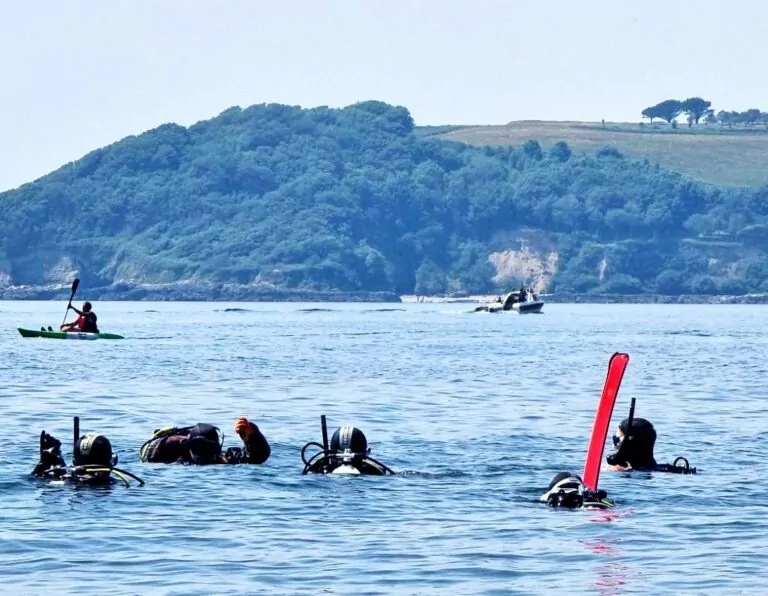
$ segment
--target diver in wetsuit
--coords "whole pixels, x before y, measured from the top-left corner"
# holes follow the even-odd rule
[[[656,430],[648,420],[641,418],[631,418],[622,420],[613,439],[615,451],[607,456],[606,460],[609,465],[643,471],[670,472],[684,474],[696,474],[696,468],[692,468],[684,457],[679,457],[671,464],[658,464],[654,457],[654,447],[657,436]]]
[[[328,448],[327,441],[327,431],[325,425],[325,417],[322,415],[323,444],[312,442],[308,443],[302,448],[301,457],[305,465],[302,474],[316,473],[323,474],[380,475],[396,473],[384,464],[371,457],[366,437],[360,429],[350,426],[344,426],[338,429],[333,434]],[[308,460],[305,457],[305,451],[310,445],[322,449]]]
[[[42,430],[40,437],[40,459],[31,474],[41,478],[90,485],[107,485],[113,483],[116,476],[127,485],[131,485],[128,478],[132,478],[142,485],[144,481],[131,473],[116,467],[118,459],[113,453],[110,441],[105,437],[95,433],[79,436],[79,423],[75,418],[75,438],[73,449],[73,465],[68,467],[61,453],[61,441]]]
[[[548,487],[547,491],[540,497],[540,501],[546,503],[550,506],[569,509],[584,508],[596,508],[603,509],[611,507],[615,504],[608,499],[606,491],[602,490],[593,491],[586,487],[579,475],[568,472],[560,472],[554,476]]]
[[[223,437],[218,427],[209,424],[201,423],[186,427],[173,427],[156,430],[151,438],[143,444],[140,450],[140,461],[155,463],[179,463],[191,465],[228,464],[262,464],[267,461],[271,453],[270,445],[256,424],[241,416],[236,423],[235,430],[243,442],[243,447],[230,447],[223,452]]]

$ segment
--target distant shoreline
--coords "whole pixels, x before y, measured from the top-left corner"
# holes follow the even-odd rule
[[[631,295],[590,295],[562,294],[542,295],[541,298],[545,303],[597,304],[768,304],[768,293],[735,296],[731,295],[659,295],[653,294]],[[496,301],[498,295],[476,295],[464,297],[426,296],[405,295],[400,297],[403,303],[448,303],[483,304]]]
[[[125,301],[260,302],[400,302],[399,296],[395,292],[339,291],[324,291],[293,289],[281,289],[269,287],[219,283],[209,283],[182,282],[169,284],[116,284],[112,286],[89,288],[85,283],[81,283],[77,297],[84,300]],[[57,284],[49,286],[13,286],[0,289],[0,301],[17,300],[45,301],[69,299],[70,285]]]
[[[485,304],[495,301],[499,295],[440,296],[400,295],[394,292],[296,290],[259,286],[250,286],[237,284],[181,282],[169,284],[116,284],[112,286],[91,288],[81,284],[77,298],[107,301],[260,302],[311,302],[443,303]],[[545,303],[602,304],[768,304],[768,293],[740,295],[670,295],[645,294],[637,295],[601,295],[558,293],[541,295]],[[70,284],[57,284],[48,286],[13,286],[0,288],[0,301],[20,300],[41,301],[66,301],[70,296]]]

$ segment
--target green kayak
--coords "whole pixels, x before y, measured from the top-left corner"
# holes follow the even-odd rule
[[[108,333],[96,333],[74,332],[34,330],[18,328],[19,333],[25,338],[36,337],[58,339],[90,340],[103,339],[125,339],[120,335]]]

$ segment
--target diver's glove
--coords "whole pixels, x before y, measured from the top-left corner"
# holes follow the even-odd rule
[[[33,475],[38,475],[47,470],[54,467],[63,467],[66,465],[61,454],[61,443],[58,439],[42,430],[40,437],[40,460],[33,471]]]
[[[603,490],[599,489],[596,491],[590,490],[592,489],[585,488],[583,492],[584,501],[601,501],[607,498],[607,492]]]
[[[244,417],[240,417],[235,426],[235,431],[241,438],[245,446],[245,458],[249,464],[263,464],[269,457],[271,453],[271,449],[266,439],[259,429],[257,425],[249,421]]]
[[[61,442],[57,439],[43,430],[41,433],[40,440],[41,449],[50,450],[55,450],[60,453]]]
[[[258,427],[254,423],[250,422],[244,417],[240,417],[236,423],[235,427],[235,431],[240,437],[244,443],[248,444],[249,440],[254,433],[258,433]]]
[[[592,508],[608,508],[613,506],[614,502],[608,499],[607,492],[599,489],[595,491],[585,488],[583,492],[583,507]]]

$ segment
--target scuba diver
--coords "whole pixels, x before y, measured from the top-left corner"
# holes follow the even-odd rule
[[[612,507],[615,503],[608,499],[606,491],[600,489],[593,491],[584,485],[582,478],[578,475],[571,472],[560,472],[553,477],[546,492],[540,497],[540,502],[546,502],[549,506],[554,507],[573,509],[580,508],[598,508],[603,509]]]
[[[43,430],[40,436],[40,459],[31,474],[41,478],[90,485],[106,485],[114,482],[113,474],[128,486],[130,485],[128,478],[136,480],[140,486],[145,484],[143,480],[131,473],[116,467],[119,458],[113,454],[110,441],[104,436],[93,433],[79,436],[79,417],[74,417],[73,466],[68,467],[61,453],[61,442]]]
[[[321,474],[376,475],[396,474],[387,466],[371,457],[366,437],[360,429],[350,426],[342,426],[333,433],[329,447],[325,415],[321,415],[321,426],[323,443],[309,442],[301,449],[301,459],[305,465],[302,474],[314,473]],[[307,460],[305,454],[307,447],[317,447],[321,450]]]
[[[654,457],[654,447],[657,436],[654,426],[646,419],[634,417],[634,404],[635,400],[633,397],[628,418],[622,420],[613,439],[615,451],[606,457],[606,461],[610,466],[614,466],[618,469],[627,469],[643,471],[669,472],[683,474],[697,474],[697,469],[691,467],[687,459],[683,457],[677,457],[672,464],[658,464]]]
[[[223,453],[223,435],[218,427],[209,424],[201,423],[185,427],[172,427],[155,430],[154,435],[141,446],[139,455],[142,462],[159,463],[179,463],[191,465],[228,464],[264,464],[271,454],[271,447],[257,426],[242,416],[236,422],[235,431],[243,442],[243,447],[230,447]]]
[[[571,472],[561,472],[555,475],[549,484],[547,491],[540,497],[540,501],[553,507],[574,509],[579,508],[596,508],[603,509],[613,507],[614,501],[607,499],[607,492],[598,488],[599,476],[605,443],[609,429],[611,415],[626,367],[629,361],[629,354],[616,352],[611,356],[605,381],[596,413],[586,455],[583,474],[579,475]]]

